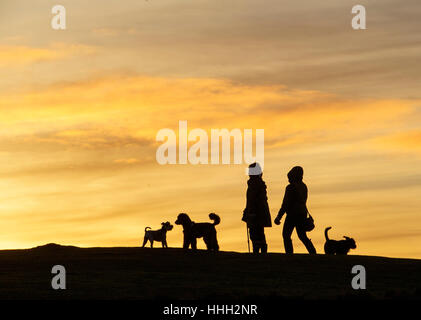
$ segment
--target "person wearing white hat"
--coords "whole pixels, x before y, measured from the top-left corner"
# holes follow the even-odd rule
[[[249,177],[246,198],[246,207],[243,212],[242,221],[246,221],[253,247],[253,253],[267,253],[267,246],[264,228],[272,226],[270,213],[267,198],[266,185],[262,178],[262,169],[258,163],[254,163],[249,166]]]

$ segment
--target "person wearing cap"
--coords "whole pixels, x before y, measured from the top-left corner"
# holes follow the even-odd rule
[[[242,221],[246,222],[249,230],[253,248],[253,253],[267,253],[267,246],[264,228],[272,226],[271,217],[267,200],[267,196],[266,185],[262,178],[262,169],[258,163],[252,163],[248,169],[249,179],[247,183],[248,185],[246,196],[246,207],[243,213]]]
[[[292,233],[295,227],[299,238],[305,246],[308,252],[312,254],[316,254],[316,250],[310,239],[307,236],[304,226],[308,211],[307,210],[306,203],[308,195],[308,190],[306,185],[303,181],[303,167],[297,166],[291,169],[288,174],[289,185],[286,188],[282,205],[274,222],[277,226],[285,213],[286,213],[286,217],[283,228],[282,234],[286,253],[291,254],[293,253],[293,246],[291,238]]]

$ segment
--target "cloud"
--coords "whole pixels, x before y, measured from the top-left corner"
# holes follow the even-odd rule
[[[391,148],[395,150],[410,152],[421,154],[421,130],[417,129],[413,129],[415,130],[410,130],[377,138],[374,142],[379,146]]]
[[[379,96],[388,97],[419,96],[417,89],[420,81],[419,42],[418,38],[420,23],[413,14],[420,11],[421,4],[416,0],[407,0],[404,8],[397,8],[392,1],[371,2],[365,1],[361,3],[370,7],[370,24],[368,32],[355,32],[350,25],[352,17],[350,10],[354,4],[351,0],[331,1],[308,4],[306,11],[291,0],[282,2],[270,0],[263,6],[256,1],[246,0],[236,5],[205,1],[180,3],[170,2],[150,6],[143,3],[133,3],[125,8],[117,8],[110,4],[102,9],[112,18],[90,35],[92,43],[99,42],[107,48],[105,63],[113,64],[115,68],[124,68],[154,75],[182,77],[223,77],[244,83],[261,84],[286,84],[290,87],[320,90],[356,96],[374,97]],[[127,29],[136,32],[135,40]],[[87,29],[92,26],[87,22]],[[99,39],[98,34],[105,35]]]
[[[110,28],[106,28],[105,27],[101,28],[96,28],[92,30],[92,32],[94,35],[107,37],[110,36],[117,36],[121,33],[116,29]]]
[[[249,84],[285,84],[289,87],[324,91],[363,97],[419,97],[418,86],[420,82],[419,39],[420,21],[415,18],[421,7],[419,0],[407,0],[404,7],[396,7],[393,1],[380,1],[373,3],[365,0],[361,3],[370,7],[370,25],[367,32],[357,32],[351,28],[352,15],[350,9],[355,4],[351,0],[315,2],[308,4],[306,11],[293,0],[282,1],[268,0],[264,6],[254,0],[245,0],[237,4],[206,1],[191,1],[183,2],[165,1],[159,4],[150,4],[144,1],[127,0],[130,4],[124,7],[111,3],[104,6],[101,1],[93,0],[86,4],[81,3],[71,10],[78,28],[66,31],[66,39],[75,43],[84,43],[102,47],[93,64],[84,55],[59,69],[36,70],[44,73],[44,78],[62,79],[66,77],[75,79],[82,74],[104,70],[128,70],[161,77],[223,78]],[[36,48],[42,48],[43,42],[55,42],[58,34],[46,28],[44,9],[33,6],[25,15],[26,24],[20,23],[23,13],[19,5],[10,4],[8,9],[10,30],[4,37],[22,36],[25,40],[20,43],[36,43]],[[102,14],[93,21],[87,13],[95,11],[100,5]],[[52,53],[41,53],[44,59]]]
[[[377,175],[365,175],[365,181],[363,185],[361,182],[361,178],[356,173],[356,178],[352,180],[337,182],[337,180],[333,186],[333,184],[319,185],[312,190],[319,194],[346,193],[348,194],[352,192],[363,193],[369,191],[403,190],[409,188],[419,188],[421,185],[421,174],[415,173],[410,174],[406,173],[401,175],[381,177]]]
[[[2,95],[0,110],[4,111],[1,121],[6,136],[25,138],[29,142],[85,148],[100,148],[151,144],[155,139],[156,132],[164,127],[178,131],[178,120],[187,120],[190,130],[197,127],[207,130],[215,128],[265,129],[265,138],[269,146],[276,147],[357,139],[367,139],[378,136],[378,132],[396,130],[416,112],[420,101],[399,99],[345,99],[338,96],[317,91],[293,90],[281,85],[245,85],[222,79],[202,78],[166,78],[141,76],[112,75],[79,81],[58,83],[35,90]]]
[[[151,138],[138,137],[122,132],[118,132],[114,130],[104,128],[100,130],[75,130],[53,131],[40,131],[33,134],[20,135],[16,136],[0,138],[1,143],[0,150],[5,151],[30,151],[34,152],[44,150],[54,151],[79,150],[97,150],[118,149],[132,147],[138,148],[149,147],[157,143]]]
[[[124,159],[118,159],[114,160],[115,163],[122,164],[132,164],[139,163],[140,161],[139,159],[133,158],[128,158]]]
[[[59,60],[81,55],[90,55],[96,53],[97,49],[91,46],[78,44],[54,43],[47,47],[32,47],[21,45],[6,45],[0,46],[0,68],[16,66],[26,66],[35,63],[49,61]]]
[[[106,37],[113,37],[131,35],[135,35],[139,32],[134,28],[132,27],[122,28],[103,27],[99,28],[95,28],[91,31],[95,36]]]
[[[369,137],[364,141],[360,141],[355,147],[359,147],[362,150],[370,150],[374,152],[396,158],[396,157],[407,158],[411,155],[417,156],[421,155],[421,129],[417,128],[418,124],[414,125],[413,123],[420,111],[419,109],[411,115],[413,118],[408,117],[407,122],[406,120],[407,127],[403,126],[391,130],[387,132],[383,132],[373,136]]]

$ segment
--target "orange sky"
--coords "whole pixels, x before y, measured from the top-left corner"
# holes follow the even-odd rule
[[[240,221],[245,202],[246,180],[245,165],[159,165],[156,161],[156,133],[163,128],[178,129],[178,120],[187,120],[189,128],[265,129],[265,180],[268,186],[269,205],[274,219],[281,203],[288,170],[295,165],[303,165],[309,192],[309,208],[316,221],[316,228],[310,235],[319,252],[323,250],[323,229],[332,225],[331,238],[355,237],[358,247],[354,254],[421,258],[421,221],[419,214],[421,207],[421,97],[419,91],[421,64],[420,22],[416,14],[421,8],[419,1],[409,0],[402,7],[394,0],[375,3],[359,1],[368,8],[367,31],[353,31],[350,25],[353,0],[306,1],[306,6],[293,1],[274,1],[229,0],[222,3],[208,0],[192,1],[161,0],[113,2],[93,1],[60,1],[67,8],[67,29],[59,32],[50,28],[52,1],[7,1],[0,3],[0,171],[0,248],[24,248],[52,242],[82,246],[139,246],[146,225],[157,229],[162,221],[174,221],[179,212],[187,212],[196,221],[207,221],[208,212],[217,212],[223,220],[217,228],[221,250],[247,251],[245,225]],[[269,251],[283,252],[280,226],[267,229]],[[169,246],[181,246],[182,230],[178,225],[168,235]],[[293,234],[297,253],[306,251]]]

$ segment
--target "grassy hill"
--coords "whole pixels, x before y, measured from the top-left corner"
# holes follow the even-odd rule
[[[353,298],[374,299],[400,298],[421,299],[421,260],[388,258],[365,256],[286,255],[277,253],[255,256],[251,254],[228,252],[210,253],[200,250],[196,253],[185,252],[181,249],[119,248],[81,248],[51,244],[45,246],[24,250],[0,250],[0,299],[7,299],[191,299],[244,299],[248,298],[323,299]],[[358,264],[365,266],[367,274],[367,290],[354,291],[351,287],[351,267]],[[67,278],[67,290],[51,290],[52,267],[59,264],[66,268]]]

